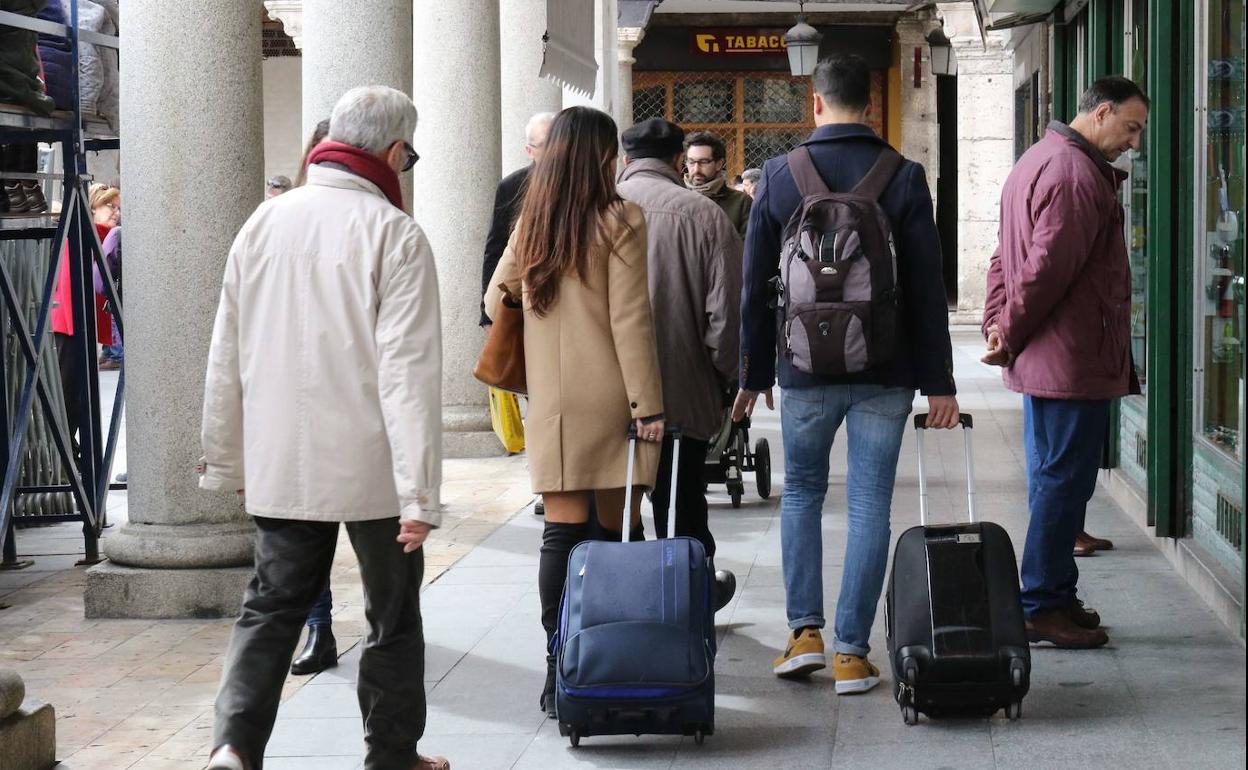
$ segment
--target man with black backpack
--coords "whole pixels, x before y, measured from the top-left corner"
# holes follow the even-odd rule
[[[740,391],[732,415],[737,420],[752,412],[760,394],[772,408],[772,387],[778,377],[781,389],[785,476],[781,530],[789,637],[772,670],[781,678],[803,677],[825,667],[821,513],[827,490],[831,447],[840,424],[847,424],[849,464],[847,475],[848,541],[835,622],[834,673],[838,695],[865,692],[879,684],[879,670],[867,660],[870,636],[888,562],[891,500],[902,437],[917,387],[929,400],[928,428],[952,428],[959,424],[941,257],[930,192],[922,165],[903,159],[864,123],[870,97],[870,72],[861,57],[837,55],[820,61],[813,76],[816,132],[790,154],[767,161],[757,188],[746,240],[743,278]]]

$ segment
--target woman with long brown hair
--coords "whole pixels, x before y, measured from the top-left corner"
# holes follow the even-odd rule
[[[525,431],[533,491],[544,496],[546,508],[539,569],[539,594],[548,642],[554,633],[571,548],[587,537],[590,500],[595,497],[600,527],[618,534],[622,527],[630,424],[636,427],[639,436],[630,521],[632,532],[640,533],[640,492],[654,484],[664,431],[662,393],[648,288],[645,219],[639,206],[623,201],[616,191],[617,129],[610,116],[588,107],[572,107],[558,114],[551,127],[544,155],[533,170],[512,237],[495,272],[486,299],[487,312],[494,312],[503,293],[500,285],[523,300],[525,353],[529,403]],[[547,655],[547,677],[540,704],[550,714],[554,708],[554,657]]]

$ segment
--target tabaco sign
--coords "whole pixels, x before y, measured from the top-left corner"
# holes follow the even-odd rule
[[[785,29],[727,28],[718,28],[704,29],[695,28],[690,30],[690,38],[691,52],[696,56],[709,57],[732,56],[786,56],[786,45],[784,39]]]

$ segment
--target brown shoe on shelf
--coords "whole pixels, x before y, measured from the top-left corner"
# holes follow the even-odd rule
[[[1068,605],[1065,609],[1066,614],[1073,623],[1081,628],[1089,630],[1094,630],[1100,628],[1101,624],[1101,618],[1096,610],[1086,607],[1081,600],[1076,599],[1074,603]]]
[[[1098,538],[1082,531],[1076,535],[1076,548],[1082,545],[1087,547],[1095,551],[1107,551],[1115,549],[1112,541],[1102,538]]]
[[[1090,649],[1104,646],[1108,641],[1108,637],[1103,629],[1085,629],[1075,624],[1068,615],[1066,608],[1053,608],[1040,611],[1024,621],[1029,643],[1048,642],[1059,648],[1070,649]]]

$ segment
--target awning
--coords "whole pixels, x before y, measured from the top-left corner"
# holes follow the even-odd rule
[[[1042,22],[1048,19],[1062,0],[974,0],[974,6],[983,41],[986,47],[986,32],[991,31],[1000,31]]]
[[[645,29],[648,25],[652,14],[656,6],[660,4],[663,0],[618,0],[618,27],[623,28],[638,28]]]
[[[547,0],[547,30],[543,40],[545,46],[540,75],[574,91],[590,96],[594,95],[598,66],[595,58],[594,21],[596,3],[583,0]]]

